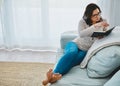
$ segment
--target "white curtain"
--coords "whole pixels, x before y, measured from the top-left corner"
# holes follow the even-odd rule
[[[85,9],[84,9],[88,3],[95,3],[98,1],[96,0],[4,0],[2,4],[0,19],[1,20],[0,27],[0,46],[9,49],[19,48],[22,49],[31,49],[46,50],[50,49],[51,50],[56,49],[58,48],[60,44],[59,43],[61,33],[65,31],[72,30],[77,30],[78,22],[82,17],[83,13]]]
[[[110,24],[110,27],[116,26],[120,26],[120,9],[119,11],[120,5],[120,0],[99,0],[98,2],[100,6],[101,10],[102,8],[102,13],[105,18],[107,19]]]

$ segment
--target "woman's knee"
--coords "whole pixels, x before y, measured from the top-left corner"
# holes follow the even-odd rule
[[[78,48],[77,44],[73,42],[69,42],[66,46],[65,50],[63,51],[66,53],[77,53],[78,52]]]

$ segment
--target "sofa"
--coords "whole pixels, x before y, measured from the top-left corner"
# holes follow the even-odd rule
[[[92,58],[87,59],[88,61],[87,66],[84,68],[83,68],[79,65],[74,67],[66,74],[59,80],[55,83],[54,83],[49,86],[120,86],[120,70],[119,72],[120,64],[120,46],[120,39],[116,39],[114,44],[113,42],[107,46],[98,50],[93,56],[91,56]],[[60,45],[61,43],[61,47],[62,48],[58,49],[57,58],[57,62],[59,58],[64,52],[64,48],[67,42],[73,40],[76,36],[77,38],[78,34],[77,31],[68,31],[61,34]],[[112,35],[119,38],[119,33],[118,28],[120,29],[120,27],[116,27],[117,28],[116,31],[113,31]],[[93,46],[90,52],[89,50],[88,53],[89,54],[94,48]],[[116,35],[113,34],[117,32],[118,34]],[[111,37],[107,38],[110,40],[111,40]],[[102,41],[104,44],[104,40],[101,40],[100,42]],[[99,41],[98,42],[95,44],[99,44]],[[106,38],[105,40],[107,40]],[[86,56],[88,56],[87,54]],[[84,61],[83,62],[84,64]]]

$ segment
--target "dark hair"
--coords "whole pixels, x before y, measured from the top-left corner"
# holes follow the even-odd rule
[[[88,4],[86,8],[84,13],[83,18],[90,27],[92,24],[91,17],[94,10],[98,8],[101,14],[101,11],[99,7],[100,6],[95,5],[97,4],[91,3],[89,4]],[[99,20],[102,21],[102,18]]]

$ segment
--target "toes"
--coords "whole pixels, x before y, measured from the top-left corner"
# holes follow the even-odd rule
[[[52,72],[53,70],[54,69],[49,69],[49,72]]]
[[[42,82],[43,85],[47,85],[51,79],[52,77],[52,73],[53,75],[52,71],[54,70],[50,69],[49,70],[46,74],[47,77],[45,81],[44,79]]]
[[[48,81],[44,80],[42,81],[42,85],[44,85],[44,86],[48,84]]]
[[[47,73],[47,77],[48,81],[52,78],[52,73],[53,75],[52,70],[51,68]]]
[[[54,70],[50,69],[48,69],[50,70],[46,73],[49,74]]]

